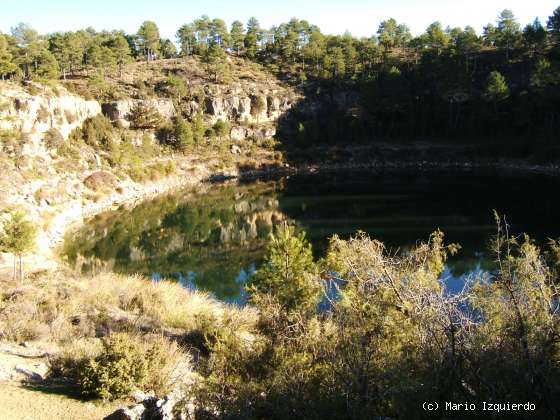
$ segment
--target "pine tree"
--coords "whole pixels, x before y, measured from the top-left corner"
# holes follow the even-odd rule
[[[251,16],[247,24],[247,30],[244,41],[247,56],[252,59],[256,57],[258,50],[258,42],[260,41],[259,36],[261,31],[259,23],[257,19]]]
[[[99,74],[105,77],[106,73],[111,71],[115,68],[117,64],[117,60],[113,52],[109,47],[100,45],[96,43],[88,50],[88,63],[93,69],[97,70]]]
[[[397,31],[397,23],[395,19],[391,18],[381,22],[377,31],[378,37],[380,44],[384,46],[385,51],[389,51],[396,43]]]
[[[208,48],[210,43],[210,37],[211,23],[210,18],[206,15],[202,15],[200,18],[195,20],[193,24],[194,25],[196,40],[196,54],[203,55]]]
[[[560,44],[560,7],[558,7],[548,19],[547,24],[548,33],[551,40],[553,44]]]
[[[17,65],[13,62],[13,58],[11,53],[8,47],[8,43],[4,35],[0,33],[0,77],[2,81],[8,76],[14,73],[17,69]]]
[[[228,122],[220,119],[214,124],[213,128],[216,134],[220,139],[224,138],[228,136],[230,132],[230,127]]]
[[[41,78],[50,79],[55,79],[59,77],[59,66],[55,57],[50,51],[46,49],[42,49],[39,54],[35,58],[36,67],[33,74]]]
[[[138,34],[140,45],[143,51],[147,62],[155,59],[159,51],[160,47],[160,37],[159,30],[157,26],[154,22],[150,21],[145,21],[138,30]]]
[[[194,139],[192,127],[190,123],[182,118],[178,117],[176,122],[174,135],[176,142],[174,146],[179,152],[184,152],[192,148],[194,144]]]
[[[181,55],[188,56],[192,54],[196,41],[195,33],[195,29],[193,24],[183,24],[177,32],[176,37],[181,46]]]
[[[195,141],[196,145],[200,145],[203,143],[205,134],[206,127],[204,121],[202,114],[199,113],[193,118],[192,125],[194,141]]]
[[[546,44],[547,34],[545,29],[540,22],[537,17],[532,24],[528,24],[524,29],[523,36],[525,43],[526,48],[530,50],[532,54],[535,54],[538,50],[542,50]]]
[[[230,34],[231,44],[233,50],[234,50],[238,56],[244,46],[245,30],[242,22],[237,20],[232,23]]]
[[[204,61],[208,66],[208,71],[213,75],[215,83],[220,80],[224,81],[228,79],[230,75],[229,66],[226,60],[226,53],[218,43],[212,43],[208,49],[205,52],[203,57]]]
[[[509,88],[503,75],[497,71],[494,71],[489,74],[487,81],[487,85],[484,93],[484,97],[489,101],[493,103],[495,111],[497,112],[497,103],[503,101],[509,97]]]
[[[49,49],[55,57],[58,63],[60,71],[62,74],[63,79],[66,79],[66,74],[69,73],[71,66],[69,51],[66,44],[66,38],[64,34],[60,33],[54,33],[49,38]]]
[[[157,127],[162,123],[163,119],[161,115],[157,111],[155,108],[149,105],[142,102],[137,102],[130,112],[128,119],[130,122],[132,127],[136,129],[153,129]]]
[[[210,30],[210,34],[211,42],[216,43],[222,48],[225,49],[229,48],[231,43],[230,35],[227,29],[225,22],[221,19],[213,19],[211,23]]]
[[[293,226],[284,225],[276,229],[275,235],[271,236],[266,257],[262,266],[251,281],[248,288],[252,299],[257,305],[262,295],[269,294],[276,298],[287,311],[296,310],[311,311],[315,310],[321,295],[321,288],[317,278],[317,269],[313,259],[312,248],[305,237],[305,233],[296,234]]]
[[[500,14],[498,18],[497,35],[497,45],[500,47],[505,49],[506,53],[506,60],[509,60],[509,53],[511,49],[513,49],[520,38],[521,33],[519,24],[516,20],[512,11],[505,8]]]
[[[119,71],[119,73],[122,77],[123,70],[125,65],[132,61],[130,45],[124,35],[120,33],[117,33],[111,42],[111,49],[115,58]]]
[[[171,58],[176,57],[177,53],[177,51],[175,45],[168,39],[166,39],[161,41],[161,51],[163,58],[167,58],[167,59]]]
[[[537,61],[534,72],[531,77],[530,83],[530,87],[534,90],[540,93],[543,93],[552,86],[560,84],[560,79],[555,73],[552,68],[551,64],[547,59],[542,58]]]
[[[19,277],[22,282],[24,278],[23,256],[32,250],[35,245],[35,241],[37,233],[37,228],[35,224],[26,219],[23,212],[16,212],[11,214],[10,220],[4,224],[3,231],[0,235],[0,249],[4,252],[12,253],[14,257],[13,274],[14,280],[17,278],[16,262],[19,258]]]
[[[427,37],[426,38],[428,47],[437,51],[438,56],[444,48],[448,45],[449,41],[449,36],[444,31],[442,26],[440,22],[434,22],[427,27],[426,33]]]

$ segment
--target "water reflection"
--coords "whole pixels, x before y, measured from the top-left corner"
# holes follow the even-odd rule
[[[550,192],[557,190],[557,182],[549,179],[523,179],[464,176],[458,179],[443,176],[417,177],[384,177],[367,174],[337,174],[330,176],[301,176],[283,180],[242,185],[209,186],[198,194],[188,193],[172,194],[144,202],[133,208],[125,208],[97,215],[79,230],[70,234],[65,242],[63,252],[69,263],[82,273],[94,273],[107,270],[124,273],[141,273],[156,279],[173,277],[187,288],[197,288],[210,291],[217,297],[227,301],[241,303],[245,300],[244,284],[261,263],[267,239],[274,225],[284,220],[290,220],[305,230],[317,256],[322,256],[328,244],[328,239],[334,232],[345,238],[361,229],[382,241],[393,251],[405,251],[438,228],[445,232],[447,241],[460,243],[463,247],[459,254],[449,260],[443,277],[449,292],[460,290],[467,277],[493,270],[494,264],[484,245],[494,232],[492,209],[508,215],[513,232],[528,232],[538,239],[560,236],[555,216],[560,208],[560,198]]]
[[[211,291],[219,298],[229,301],[243,300],[243,285],[256,268],[255,264],[261,261],[267,239],[274,225],[286,218],[278,209],[279,205],[276,194],[279,183],[268,183],[242,187],[234,186],[212,187],[211,191],[196,195],[196,199],[190,194],[169,195],[145,202],[131,209],[125,208],[96,216],[77,232],[72,232],[65,242],[63,252],[71,265],[84,274],[110,270],[123,273],[143,273],[156,280],[166,277],[173,277],[190,289],[195,287]]]

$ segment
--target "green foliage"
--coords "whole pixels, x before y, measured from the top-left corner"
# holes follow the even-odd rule
[[[184,79],[178,76],[172,74],[167,77],[166,84],[166,89],[170,96],[174,99],[178,101],[187,96],[188,96],[189,92],[187,87],[184,81]]]
[[[549,18],[546,30],[537,19],[522,30],[511,10],[502,10],[495,23],[487,24],[481,37],[472,27],[452,28],[435,21],[419,36],[413,38],[407,26],[391,18],[380,22],[376,36],[357,38],[348,33],[341,35],[325,35],[315,24],[295,18],[268,29],[262,28],[256,18],[250,18],[245,26],[239,21],[234,22],[229,33],[223,20],[205,15],[181,26],[176,34],[181,46],[181,55],[198,55],[204,60],[213,83],[226,83],[231,80],[232,62],[227,51],[260,63],[292,84],[314,87],[304,95],[311,101],[318,99],[332,108],[304,123],[310,138],[329,141],[345,132],[352,140],[434,138],[483,140],[490,133],[499,133],[500,138],[522,140],[518,148],[533,147],[535,138],[550,141],[558,131],[560,122],[555,110],[559,95],[557,84],[547,82],[547,88],[540,88],[521,69],[534,68],[542,58],[551,64],[547,71],[553,79],[558,78],[559,13],[557,8]],[[120,31],[100,32],[90,29],[42,36],[28,25],[20,24],[13,28],[11,36],[0,35],[0,77],[34,79],[83,74],[89,75],[88,89],[78,88],[81,93],[105,99],[114,99],[123,94],[103,79],[118,67],[121,76],[132,55],[142,55],[147,60],[176,56],[173,43],[160,37],[159,30],[154,22],[145,21],[136,34],[127,35]],[[493,71],[499,71],[510,83],[507,103],[501,104],[503,93],[485,95],[485,78]],[[167,87],[178,102],[188,97],[179,81],[171,76]],[[329,99],[338,97],[341,92],[349,93],[352,107],[348,109]],[[137,86],[139,98],[152,95],[150,87],[143,83]],[[485,98],[494,103],[494,113],[481,104]],[[291,137],[297,127],[292,125],[282,136]],[[398,80],[390,75],[393,67],[401,72]],[[345,114],[331,121],[331,115]]]
[[[268,254],[262,266],[252,280],[248,289],[251,294],[251,300],[258,305],[262,304],[265,295],[272,295],[287,311],[294,310],[313,311],[318,303],[321,295],[321,288],[317,276],[317,270],[313,260],[311,245],[306,241],[304,233],[296,234],[293,226],[285,225],[277,228],[276,233],[271,238],[268,248]]]
[[[128,116],[132,128],[139,129],[154,129],[161,125],[163,121],[163,118],[157,111],[154,107],[145,102],[137,101],[131,110]]]
[[[163,58],[169,59],[170,58],[176,57],[177,53],[177,51],[175,45],[169,39],[165,39],[162,44],[161,47],[161,51]]]
[[[16,72],[17,66],[13,61],[13,57],[8,47],[8,43],[5,36],[0,32],[0,78],[3,80],[10,75]]]
[[[97,115],[84,121],[81,127],[74,129],[70,135],[70,141],[76,141],[83,140],[88,145],[100,150],[110,151],[115,148],[115,143],[117,140],[117,134],[115,129],[108,118],[102,115]]]
[[[196,145],[202,145],[204,140],[206,128],[202,114],[199,113],[194,117],[192,122],[193,136]]]
[[[4,223],[3,230],[0,236],[0,248],[3,252],[7,252],[19,256],[27,253],[31,251],[35,245],[35,241],[37,233],[37,226],[32,222],[27,219],[24,213],[19,211],[11,214],[8,221]]]
[[[548,18],[547,25],[548,33],[553,43],[560,44],[560,6],[554,10],[552,15]]]
[[[107,399],[114,399],[126,396],[136,389],[145,389],[154,390],[159,396],[164,392],[169,384],[169,376],[177,358],[177,348],[161,337],[137,337],[122,333],[113,333],[103,341],[103,350],[100,355],[87,361],[80,371],[78,381],[82,394]]]
[[[192,54],[195,43],[196,43],[195,30],[194,26],[191,24],[186,24],[181,26],[177,32],[176,37],[178,41],[181,45],[181,55],[188,56]]]
[[[245,30],[242,22],[237,20],[232,23],[231,28],[230,34],[231,44],[232,49],[239,55],[244,47]]]
[[[509,59],[509,52],[519,41],[521,37],[520,26],[516,20],[512,11],[505,8],[500,14],[498,18],[496,34],[496,45],[497,45],[505,49],[506,53],[506,59]]]
[[[247,23],[247,29],[246,34],[244,40],[244,45],[246,52],[247,57],[253,59],[256,57],[258,50],[258,42],[262,36],[262,31],[260,25],[258,21],[255,17],[251,17]]]
[[[129,44],[126,38],[121,34],[117,34],[113,40],[111,40],[110,45],[113,53],[121,75],[124,67],[126,64],[132,61],[131,53],[131,49]]]
[[[104,77],[107,73],[111,73],[115,69],[117,65],[117,59],[110,48],[106,46],[102,46],[97,44],[93,44],[87,51],[87,64],[96,71],[102,76]]]
[[[138,31],[139,46],[143,51],[146,61],[150,61],[154,59],[157,55],[159,51],[160,47],[160,37],[159,30],[157,26],[154,22],[150,21],[143,22]]]
[[[447,296],[438,279],[447,257],[457,247],[444,245],[442,232],[434,232],[427,243],[421,243],[409,252],[398,255],[387,252],[383,244],[360,233],[350,240],[332,239],[326,259],[321,263],[324,272],[342,280],[326,314],[301,316],[281,303],[283,289],[276,283],[258,292],[260,317],[255,336],[249,341],[227,329],[219,331],[213,339],[203,381],[195,397],[196,406],[204,413],[213,410],[235,417],[243,415],[249,418],[287,418],[294,413],[303,418],[417,418],[419,409],[425,401],[461,401],[479,406],[485,401],[532,401],[536,410],[531,416],[546,418],[554,415],[556,408],[555,397],[560,390],[557,381],[559,353],[557,344],[551,339],[558,331],[558,287],[554,280],[558,272],[545,265],[540,250],[526,237],[520,242],[505,235],[504,225],[499,224],[494,246],[499,267],[492,281],[476,278],[473,285],[457,296]],[[283,272],[294,260],[282,262],[280,257],[274,273]],[[559,245],[554,241],[551,252],[556,257]],[[269,264],[276,251],[272,249],[267,260]]]
[[[509,97],[509,88],[503,75],[496,71],[494,71],[489,74],[485,91],[485,98],[489,101],[496,103],[504,100]]]
[[[228,122],[220,119],[214,124],[213,128],[216,135],[220,138],[224,138],[229,137],[230,130],[230,126]]]
[[[212,43],[203,56],[203,60],[208,66],[208,70],[213,76],[215,82],[221,81],[224,82],[229,81],[231,76],[229,64],[226,59],[226,54],[222,47],[217,43]]]
[[[545,46],[547,38],[547,34],[545,29],[540,22],[537,17],[532,24],[528,24],[523,31],[523,36],[526,47],[534,53],[538,51],[542,51]]]
[[[548,89],[554,88],[554,86],[560,84],[560,74],[556,73],[547,59],[541,58],[537,62],[533,73],[531,77],[530,86],[533,89],[539,92],[544,93]]]
[[[178,117],[175,126],[175,142],[174,146],[178,151],[184,152],[190,149],[194,146],[194,139],[192,127],[190,123],[182,118]]]

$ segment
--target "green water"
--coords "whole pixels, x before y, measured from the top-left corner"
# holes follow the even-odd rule
[[[506,178],[494,176],[450,175],[392,176],[352,173],[324,176],[299,176],[266,182],[206,186],[203,192],[196,194],[184,192],[160,197],[142,203],[133,208],[125,208],[101,214],[88,221],[81,229],[68,235],[63,252],[71,265],[81,272],[94,274],[101,271],[113,271],[121,273],[141,273],[156,279],[169,276],[189,287],[210,291],[218,298],[231,302],[244,303],[244,282],[262,261],[267,239],[275,224],[287,219],[305,230],[317,256],[324,254],[330,236],[335,233],[346,238],[360,229],[383,241],[391,250],[404,251],[438,228],[445,232],[447,241],[461,243],[462,251],[450,260],[442,279],[451,291],[458,290],[469,275],[492,271],[493,263],[486,244],[494,232],[493,209],[505,214],[514,233],[526,232],[543,242],[549,237],[560,237],[560,226],[556,220],[560,205],[557,181],[549,178]]]

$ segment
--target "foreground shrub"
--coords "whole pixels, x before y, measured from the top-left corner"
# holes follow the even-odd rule
[[[161,337],[144,336],[144,337],[130,335],[125,333],[116,333],[103,340],[103,351],[96,357],[88,360],[79,374],[78,382],[84,395],[100,397],[104,399],[113,399],[125,396],[136,389],[145,389],[154,390],[159,396],[165,392],[169,384],[173,368],[177,365],[180,354],[176,345],[169,342]]]
[[[557,338],[560,334],[559,303],[556,265],[547,265],[545,255],[552,264],[558,243],[551,240],[552,248],[546,255],[528,237],[510,238],[500,222],[493,249],[498,263],[496,273],[471,279],[463,291],[455,295],[448,294],[440,277],[448,255],[456,251],[458,246],[445,246],[442,232],[434,232],[427,241],[402,254],[390,254],[382,243],[362,234],[348,240],[333,238],[326,259],[321,263],[324,281],[335,281],[336,298],[331,297],[328,310],[313,313],[307,300],[286,301],[288,294],[301,297],[300,276],[293,275],[309,262],[304,246],[292,239],[273,238],[269,256],[257,277],[258,287],[250,289],[260,311],[257,334],[250,338],[224,331],[214,337],[203,372],[205,377],[196,396],[196,404],[203,416],[223,418],[334,418],[338,419],[401,418],[426,418],[421,406],[424,401],[473,403],[481,410],[483,402],[534,403],[534,411],[520,413],[522,418],[557,418],[560,411],[560,387],[557,378],[560,373],[560,348]],[[292,248],[298,252],[278,252]]]
[[[275,235],[271,237],[266,258],[261,269],[255,275],[249,287],[252,301],[259,306],[263,296],[268,294],[274,296],[288,310],[314,310],[320,298],[321,288],[317,278],[317,270],[313,261],[312,248],[305,238],[305,232],[296,234],[293,226],[284,225],[277,228]]]

